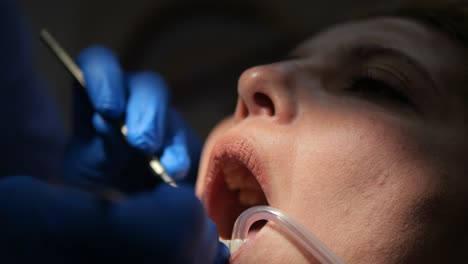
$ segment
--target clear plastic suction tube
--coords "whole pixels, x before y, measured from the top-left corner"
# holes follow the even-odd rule
[[[268,206],[256,206],[244,211],[237,219],[235,223],[230,244],[231,253],[235,251],[246,241],[250,229],[253,224],[258,221],[263,220],[271,221],[301,246],[322,264],[342,264],[343,262],[304,227],[288,216],[279,210]]]

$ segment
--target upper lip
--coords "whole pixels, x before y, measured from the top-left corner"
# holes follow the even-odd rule
[[[217,210],[212,207],[217,207],[222,200],[223,196],[222,192],[226,186],[221,171],[226,163],[233,160],[238,162],[247,168],[252,174],[258,182],[265,195],[266,199],[270,204],[270,188],[265,166],[264,162],[252,143],[248,138],[242,137],[226,136],[215,142],[208,165],[206,178],[204,184],[204,192],[201,197],[202,200],[209,214],[216,223],[215,211]],[[222,226],[219,233],[223,234]],[[221,206],[228,206],[227,202]],[[229,232],[224,229],[224,233]],[[235,213],[230,211],[229,213]]]

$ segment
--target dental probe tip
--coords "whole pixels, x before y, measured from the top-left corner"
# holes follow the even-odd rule
[[[149,163],[150,167],[155,175],[159,177],[166,183],[173,187],[178,187],[174,180],[168,174],[158,158],[153,156],[150,160]],[[122,136],[123,134],[126,138],[127,136],[128,130],[126,125],[122,125],[120,129]]]
[[[52,52],[62,63],[67,69],[74,78],[75,80],[79,82],[84,89],[86,85],[84,78],[83,73],[79,67],[74,61],[71,57],[61,46],[50,33],[45,29],[40,30],[40,38]],[[158,158],[153,156],[149,161],[149,165],[152,171],[157,177],[161,178],[164,182],[173,187],[177,187],[177,185],[173,179],[169,175],[164,168],[164,167],[160,162]],[[127,128],[124,124],[120,128],[121,133],[126,139],[127,135]]]
[[[177,185],[173,179],[168,175],[163,166],[160,162],[158,158],[154,157],[152,157],[149,163],[150,167],[151,167],[153,172],[157,174],[163,181],[173,187],[177,187]]]

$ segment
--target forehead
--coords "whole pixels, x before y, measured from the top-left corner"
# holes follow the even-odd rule
[[[453,39],[447,34],[438,31],[421,23],[407,19],[392,17],[385,17],[346,23],[336,25],[308,40],[298,47],[294,53],[298,56],[312,56],[316,54],[332,53],[343,46],[365,44],[376,44],[401,51],[420,63],[429,73],[433,78],[435,84],[445,90],[448,83],[458,83],[464,79],[468,72],[466,65],[466,49],[457,41]]]

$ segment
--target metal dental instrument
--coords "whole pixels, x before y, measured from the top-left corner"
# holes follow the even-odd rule
[[[70,73],[79,84],[85,89],[86,85],[82,71],[69,55],[59,44],[46,29],[42,29],[40,33],[41,39],[52,52],[63,64]],[[177,187],[177,185],[173,179],[169,175],[166,171],[158,158],[153,154],[149,159],[149,166],[153,174],[161,179],[166,183],[173,187]],[[124,123],[119,123],[120,131],[122,136],[126,138],[127,134],[127,128]]]

